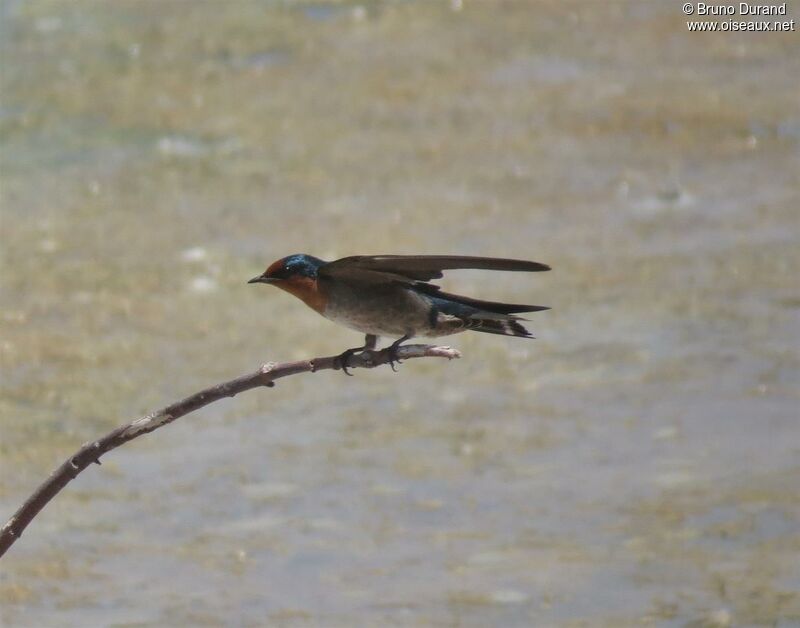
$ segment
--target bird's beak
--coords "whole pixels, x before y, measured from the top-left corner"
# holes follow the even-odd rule
[[[279,280],[275,278],[269,277],[265,277],[264,275],[260,275],[251,279],[247,282],[248,284],[257,283],[274,283]]]

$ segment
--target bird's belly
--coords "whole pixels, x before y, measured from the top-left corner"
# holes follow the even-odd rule
[[[430,304],[420,296],[405,290],[394,290],[390,292],[376,291],[370,294],[361,293],[356,296],[345,290],[331,298],[322,313],[329,320],[366,334],[391,337],[426,335],[430,329]]]

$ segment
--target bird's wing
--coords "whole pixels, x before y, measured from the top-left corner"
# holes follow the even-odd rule
[[[410,287],[416,284],[416,280],[406,275],[367,269],[356,266],[344,265],[338,266],[333,262],[318,268],[318,277],[323,280],[331,280],[364,287],[374,287],[392,285],[401,285]]]
[[[394,275],[394,280],[400,279],[422,281],[441,278],[443,270],[454,269],[478,269],[504,271],[538,272],[550,270],[550,266],[532,261],[471,256],[454,256],[442,255],[416,256],[379,255],[375,256],[356,256],[346,257],[324,265],[320,270],[324,274],[332,276],[347,272],[363,271]]]

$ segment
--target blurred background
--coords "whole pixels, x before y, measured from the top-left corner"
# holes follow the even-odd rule
[[[798,424],[800,267],[800,40],[797,33],[689,33],[678,3],[653,1],[385,2],[4,0],[0,6],[2,57],[0,315],[0,517],[4,521],[49,473],[86,440],[208,385],[252,370],[261,363],[338,353],[362,337],[322,319],[285,293],[244,283],[280,256],[301,251],[329,259],[357,253],[459,253],[531,259],[553,265],[552,273],[533,275],[454,271],[440,284],[482,298],[548,304],[553,310],[531,316],[535,342],[466,333],[447,340],[465,353],[460,361],[419,360],[347,377],[333,371],[299,377],[216,404],[115,451],[80,476],[42,512],[4,559],[0,576],[0,624],[7,626],[800,626],[800,428]],[[790,1],[787,18],[800,19],[800,6]]]

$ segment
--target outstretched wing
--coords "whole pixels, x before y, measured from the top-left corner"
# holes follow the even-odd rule
[[[485,301],[444,292],[437,285],[425,283],[432,279],[441,278],[443,269],[476,269],[530,272],[550,271],[549,266],[536,262],[521,260],[467,256],[406,256],[382,255],[378,256],[355,256],[343,258],[323,265],[317,270],[321,279],[334,280],[367,288],[376,288],[401,285],[416,292],[447,301],[461,304],[485,312],[506,315],[514,313],[541,311],[550,308],[543,306]]]
[[[429,255],[425,256],[379,255],[375,256],[356,256],[346,257],[324,265],[319,271],[330,276],[354,274],[364,277],[362,270],[379,274],[392,276],[396,280],[402,278],[418,281],[425,281],[441,278],[443,270],[454,269],[479,269],[501,271],[536,272],[551,270],[549,266],[536,262],[511,259],[468,256]]]

